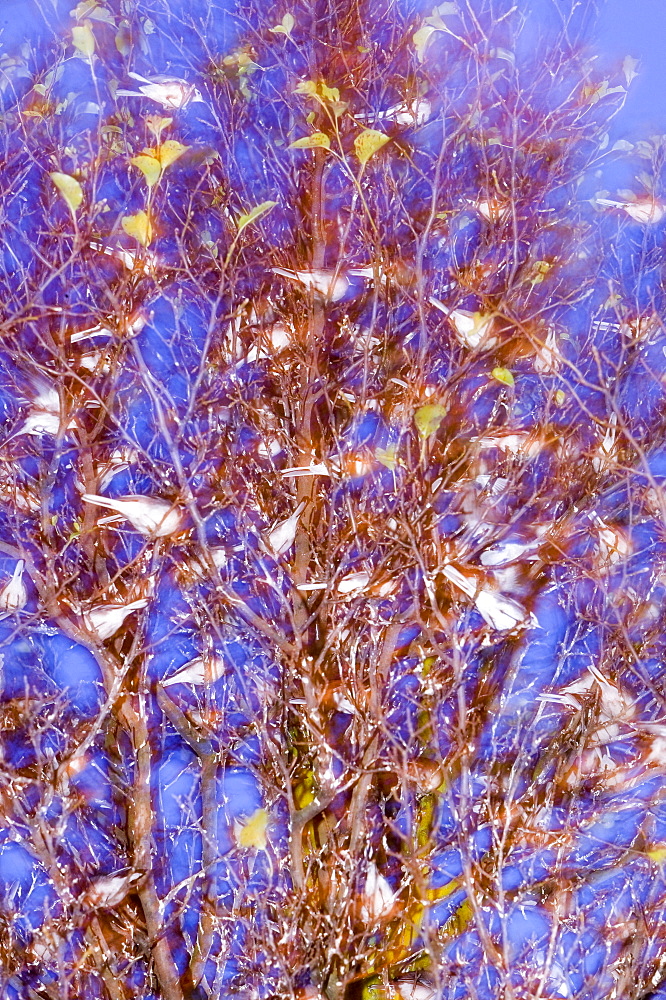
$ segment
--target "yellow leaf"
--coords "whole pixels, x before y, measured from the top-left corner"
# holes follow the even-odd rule
[[[160,142],[161,135],[164,129],[169,127],[173,122],[173,118],[164,117],[158,114],[148,115],[145,120],[146,126],[155,137],[157,142]]]
[[[72,30],[72,41],[74,46],[78,49],[81,54],[90,59],[95,51],[95,38],[90,21],[86,20],[83,25],[75,26]]]
[[[322,81],[319,87],[319,93],[322,99],[325,100],[335,102],[339,102],[340,98],[340,93],[338,88],[333,88],[329,87]]]
[[[339,89],[330,87],[322,81],[318,83],[309,79],[308,81],[301,81],[294,90],[294,93],[315,98],[321,102],[327,101],[337,103],[340,99]]]
[[[446,408],[440,404],[427,404],[415,410],[414,419],[417,429],[422,437],[427,438],[436,432],[446,415]]]
[[[309,80],[307,81],[302,81],[295,87],[293,93],[302,95],[314,97],[318,96],[318,87],[315,81]]]
[[[157,153],[163,170],[165,169],[182,156],[190,147],[175,140],[167,140],[158,148]]]
[[[393,444],[386,449],[378,448],[375,451],[375,457],[381,464],[392,471],[396,468],[399,463],[397,456],[397,446]]]
[[[315,800],[315,793],[316,781],[313,773],[310,769],[304,775],[296,784],[293,791],[295,805],[298,809],[302,809]]]
[[[557,389],[555,393],[555,400],[557,405],[560,406],[565,402],[566,396],[565,392],[561,389]]]
[[[356,155],[361,164],[363,169],[370,158],[390,140],[388,136],[378,130],[372,129],[366,129],[354,139],[354,147]]]
[[[151,155],[142,154],[131,158],[130,163],[138,168],[143,174],[150,189],[158,182],[162,172],[162,168],[158,159]]]
[[[130,24],[126,21],[122,21],[115,35],[115,39],[114,40],[116,48],[121,55],[126,56],[130,54],[132,38]]]
[[[330,138],[323,132],[318,131],[306,136],[292,142],[288,148],[300,148],[304,149],[321,148],[330,149]]]
[[[515,380],[513,375],[510,370],[502,367],[497,367],[492,370],[492,376],[498,381],[506,385],[511,387],[515,385]]]
[[[66,202],[74,217],[83,199],[83,191],[79,182],[73,177],[67,174],[59,172],[51,172],[49,176],[59,190]]]
[[[153,234],[152,226],[149,217],[145,211],[141,210],[133,215],[122,217],[121,224],[123,229],[127,235],[137,240],[142,246],[146,247],[150,244]]]
[[[542,260],[538,260],[533,263],[530,279],[532,285],[534,285],[542,282],[547,274],[551,270],[552,266],[548,261]]]
[[[658,844],[646,851],[647,857],[658,864],[662,864],[666,859],[666,844]]]
[[[243,214],[237,219],[238,234],[247,226],[258,219],[261,216],[272,209],[278,203],[275,201],[266,201],[251,209],[248,213]]]
[[[416,50],[417,56],[420,62],[423,62],[425,57],[425,51],[430,40],[436,29],[431,26],[425,25],[414,33],[412,40]]]
[[[258,808],[247,820],[244,824],[237,822],[235,824],[235,835],[238,846],[244,848],[253,848],[259,850],[265,850],[267,845],[267,838],[266,833],[270,818],[268,812],[262,808]]]
[[[295,25],[295,19],[291,13],[286,13],[283,17],[282,22],[269,30],[274,33],[282,33],[289,37]]]

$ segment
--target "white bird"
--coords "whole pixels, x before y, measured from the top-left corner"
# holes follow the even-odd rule
[[[364,890],[363,903],[361,911],[362,918],[367,921],[373,921],[389,914],[395,905],[396,896],[386,878],[379,873],[374,862],[370,862],[368,869]]]
[[[370,580],[370,574],[366,571],[358,571],[346,575],[338,581],[337,592],[344,594],[365,590]]]
[[[28,596],[27,590],[23,580],[23,573],[25,564],[24,560],[20,559],[15,566],[11,579],[4,585],[0,591],[0,609],[6,613],[13,613],[22,610],[27,602]],[[0,617],[5,617],[4,613]]]
[[[37,391],[31,402],[30,410],[22,426],[8,439],[25,434],[33,436],[49,435],[55,437],[59,432],[62,421],[61,400],[56,388],[40,380],[35,387]],[[77,425],[76,419],[72,417],[67,426],[68,430],[75,429]]]
[[[103,337],[108,338],[120,333],[129,338],[137,336],[144,328],[148,322],[149,317],[144,309],[138,309],[129,317],[123,319],[117,330],[110,322],[100,323],[92,327],[75,332],[70,336],[71,343],[76,343],[88,339]]]
[[[330,477],[330,473],[325,463],[312,460],[309,466],[291,467],[281,470],[280,475],[283,478],[295,478],[303,476],[311,476],[320,475]]]
[[[482,566],[490,567],[501,566],[518,561],[528,553],[532,553],[535,548],[539,543],[538,539],[525,542],[517,542],[505,541],[499,542],[487,548],[481,553],[479,560]]]
[[[299,519],[308,502],[304,500],[297,507],[293,513],[289,517],[275,525],[266,535],[266,542],[273,554],[277,556],[285,554],[291,547],[295,540]]]
[[[118,89],[115,96],[138,97],[144,97],[157,103],[167,109],[180,109],[192,102],[204,102],[204,98],[195,85],[179,78],[162,75],[147,78],[133,72],[129,72],[128,76],[142,84],[135,90]]]
[[[224,673],[225,664],[221,657],[214,655],[199,656],[189,661],[182,666],[173,674],[161,680],[161,685],[165,687],[175,684],[185,684],[200,685],[205,684],[207,680],[214,681],[218,680]],[[208,670],[209,676],[205,676]]]
[[[322,297],[336,303],[346,297],[352,285],[349,277],[372,278],[375,273],[373,267],[349,268],[336,274],[335,269],[315,269],[295,270],[278,267],[273,267],[272,271],[301,285],[306,289],[315,292]]]
[[[437,991],[433,985],[424,977],[419,973],[409,973],[397,980],[395,984],[402,1000],[434,1000]]]
[[[183,516],[182,510],[169,502],[158,498],[142,496],[125,496],[118,498],[110,498],[88,493],[82,495],[82,499],[90,503],[116,511],[130,522],[135,529],[143,534],[156,537],[165,537],[177,531],[181,525]]]
[[[103,244],[98,241],[90,241],[89,245],[92,249],[118,260],[130,271],[136,270],[142,271],[147,274],[151,274],[155,272],[157,265],[158,258],[155,254],[142,248],[140,252],[136,250],[130,250],[120,247],[113,247]]]
[[[666,207],[652,198],[646,198],[623,202],[605,198],[597,197],[596,204],[606,207],[616,208],[622,210],[637,223],[644,224],[655,224],[660,222],[666,212]]]
[[[494,318],[493,315],[477,312],[472,312],[461,309],[450,309],[447,305],[437,298],[430,296],[429,301],[434,307],[445,314],[451,323],[461,343],[473,350],[482,345],[484,349],[492,349],[497,343],[497,337],[487,337]]]
[[[492,628],[498,631],[511,630],[524,623],[536,624],[534,617],[528,614],[519,603],[497,592],[481,590],[475,597],[475,605],[485,622]]]
[[[129,892],[132,885],[141,879],[141,873],[124,870],[114,874],[100,877],[93,882],[85,893],[86,903],[94,907],[103,908],[112,908],[118,906]]]
[[[425,124],[432,115],[432,104],[428,99],[415,100],[410,103],[404,102],[392,106],[384,111],[356,114],[354,117],[362,121],[383,122],[390,121],[400,125],[417,126]]]
[[[126,618],[135,611],[144,607],[148,604],[147,599],[139,599],[127,604],[111,603],[97,606],[83,614],[83,622],[86,630],[102,642],[110,638],[122,627]]]

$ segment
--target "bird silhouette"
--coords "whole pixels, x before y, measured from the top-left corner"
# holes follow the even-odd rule
[[[157,103],[167,109],[182,109],[192,102],[204,102],[204,98],[194,84],[189,83],[182,79],[165,75],[160,75],[149,78],[144,77],[134,72],[129,72],[129,76],[140,84],[135,90],[120,89],[116,90],[116,96],[135,97],[144,97]]]
[[[348,268],[343,270],[331,269],[313,269],[295,270],[279,267],[273,267],[271,271],[300,285],[305,289],[333,302],[337,302],[359,293],[363,287],[363,283],[353,280],[360,278],[372,278],[375,270],[371,267]]]
[[[653,198],[645,198],[632,201],[618,201],[601,197],[596,198],[596,204],[605,207],[617,208],[623,211],[636,222],[642,224],[655,224],[661,221],[666,213],[666,207]]]
[[[112,637],[122,626],[126,618],[135,611],[144,607],[148,604],[147,599],[139,599],[127,604],[111,603],[99,605],[82,614],[85,629],[99,640],[104,641]]]
[[[182,510],[169,502],[158,498],[142,496],[126,496],[118,498],[110,498],[98,495],[84,493],[81,498],[87,502],[114,510],[127,519],[137,531],[143,534],[156,537],[164,537],[174,533],[179,529],[182,521]]]
[[[23,581],[23,573],[25,565],[24,560],[20,559],[15,566],[11,579],[4,585],[0,591],[0,608],[4,613],[0,617],[4,617],[8,614],[22,610],[27,602],[28,595],[26,587]]]
[[[289,550],[293,544],[295,539],[299,519],[308,502],[303,500],[291,515],[287,518],[277,523],[266,535],[266,543],[273,554],[277,556],[285,554]]]

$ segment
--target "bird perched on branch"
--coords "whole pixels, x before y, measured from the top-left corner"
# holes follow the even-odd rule
[[[289,550],[294,543],[299,519],[308,502],[304,500],[297,507],[291,516],[279,522],[266,534],[266,542],[268,547],[275,556],[283,555]]]
[[[655,224],[661,221],[666,213],[666,206],[651,197],[634,200],[618,201],[601,197],[596,197],[596,204],[605,207],[616,208],[622,210],[637,223],[644,224]]]
[[[92,327],[73,332],[70,339],[72,344],[88,339],[102,337],[109,338],[115,335],[123,335],[129,338],[135,337],[142,331],[149,321],[149,314],[141,307],[134,310],[130,316],[123,316],[118,320],[113,316],[109,317],[106,321],[99,323]]]
[[[99,605],[82,614],[85,629],[99,640],[104,641],[112,637],[122,626],[126,618],[135,611],[144,607],[148,604],[148,599],[139,599],[127,604],[113,603]]]
[[[472,349],[480,347],[484,349],[490,349],[497,344],[497,337],[489,336],[494,318],[492,314],[477,312],[472,312],[462,309],[452,309],[434,296],[429,296],[429,303],[443,313],[448,318],[456,333],[461,344]]]
[[[164,687],[176,684],[204,685],[208,680],[216,682],[225,672],[225,663],[222,657],[214,654],[202,656],[198,656],[181,666],[176,672],[161,680],[160,684]]]
[[[204,102],[204,98],[196,86],[182,79],[165,75],[159,75],[149,78],[144,77],[134,72],[128,72],[129,76],[140,84],[135,90],[118,89],[115,96],[136,97],[144,97],[157,103],[167,109],[181,109],[193,102]]]
[[[373,122],[391,122],[399,125],[416,126],[425,124],[432,115],[432,104],[428,99],[415,100],[410,103],[404,102],[394,105],[383,111],[364,113],[359,113],[354,116],[357,120]]]
[[[183,511],[169,502],[158,498],[142,496],[125,496],[118,498],[110,498],[88,493],[82,495],[82,499],[97,506],[106,507],[117,512],[129,521],[136,530],[145,535],[156,537],[164,537],[176,532],[182,524]]]
[[[348,268],[344,270],[330,269],[313,269],[295,270],[279,267],[273,267],[272,271],[302,286],[305,290],[312,291],[323,298],[335,302],[358,295],[363,287],[363,282],[353,279],[361,279],[372,278],[375,272],[373,267],[366,267]]]
[[[22,610],[27,602],[28,596],[26,587],[23,581],[23,574],[25,563],[23,559],[20,559],[15,566],[11,579],[4,585],[0,591],[0,617],[4,617],[8,614]]]

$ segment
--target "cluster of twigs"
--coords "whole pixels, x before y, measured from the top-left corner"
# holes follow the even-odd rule
[[[85,0],[73,10],[56,41],[3,58],[2,176],[0,530],[3,665],[0,876],[0,972],[7,997],[98,997],[481,998],[646,997],[663,975],[663,620],[663,355],[659,181],[664,147],[659,139],[611,148],[607,131],[634,70],[629,63],[605,80],[583,45],[584,9],[548,8],[542,34],[508,3],[446,3],[433,10],[379,1],[219,7]],[[637,175],[631,195],[596,188],[621,157]]]

